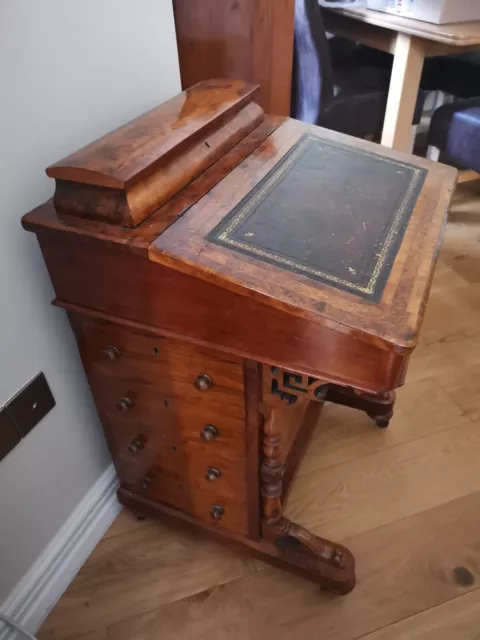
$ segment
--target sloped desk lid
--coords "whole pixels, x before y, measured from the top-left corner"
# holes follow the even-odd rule
[[[150,245],[149,258],[214,281],[221,286],[261,297],[265,303],[288,309],[292,313],[335,324],[338,330],[361,332],[399,349],[411,349],[415,344],[433,274],[456,174],[452,168],[293,120],[287,120],[251,155]]]
[[[314,134],[304,134],[276,165],[208,235],[208,240],[215,243],[370,300],[379,301],[427,173],[426,169],[396,160],[383,158],[376,153],[326,141]]]

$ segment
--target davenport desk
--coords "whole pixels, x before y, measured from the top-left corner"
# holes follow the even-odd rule
[[[282,511],[297,465],[326,400],[366,411],[381,428],[387,426],[393,412],[394,389],[403,383],[410,355],[416,344],[455,178],[454,169],[282,117],[267,117],[253,99],[256,88],[241,81],[220,80],[201,83],[47,169],[57,183],[54,198],[23,217],[24,228],[36,232],[56,293],[55,305],[67,310],[120,481],[119,500],[138,513],[154,514],[191,526],[313,580],[335,593],[348,593],[355,584],[354,558],[347,548],[324,539],[283,517]]]

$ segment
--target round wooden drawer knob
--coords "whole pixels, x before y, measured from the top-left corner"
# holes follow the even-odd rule
[[[145,444],[145,440],[141,437],[137,437],[132,440],[128,446],[128,450],[132,453],[135,454],[139,452],[140,450],[144,449]]]
[[[206,478],[206,480],[210,482],[214,482],[216,480],[221,477],[222,473],[221,472],[218,468],[213,467],[209,467],[207,471]]]
[[[202,439],[207,442],[211,442],[215,440],[219,435],[219,431],[215,426],[211,425],[205,425],[205,426],[200,434]]]
[[[108,359],[112,361],[115,360],[121,356],[120,351],[115,346],[111,345],[110,345],[104,349],[103,353],[106,357]]]
[[[223,507],[219,505],[213,505],[210,511],[210,514],[213,520],[220,521],[223,515],[224,515],[225,511],[224,507]]]
[[[128,411],[133,405],[133,403],[131,399],[127,397],[122,397],[117,401],[116,406],[117,410],[124,412]]]
[[[212,386],[213,385],[213,381],[211,377],[207,374],[199,374],[194,383],[195,388],[200,391],[205,391],[209,390]]]
[[[151,479],[148,477],[143,477],[140,482],[140,485],[143,490],[144,490],[148,489],[151,484]]]

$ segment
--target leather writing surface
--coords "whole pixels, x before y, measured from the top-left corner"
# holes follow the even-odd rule
[[[267,175],[221,222],[207,237],[209,241],[314,279],[372,301],[380,299],[427,173],[424,169],[360,149],[326,141],[307,133],[298,142]]]

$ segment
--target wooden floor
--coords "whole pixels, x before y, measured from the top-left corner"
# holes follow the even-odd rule
[[[152,521],[140,522],[124,511],[115,522],[39,632],[40,640],[270,640],[355,640],[471,640],[480,638],[480,195],[459,190],[452,211],[424,325],[422,340],[413,358],[405,387],[399,391],[395,418],[388,430],[377,430],[366,416],[345,408],[330,406],[325,410],[290,496],[286,515],[323,536],[347,543],[357,557],[358,587],[346,597],[328,596],[310,583],[209,542]]]

